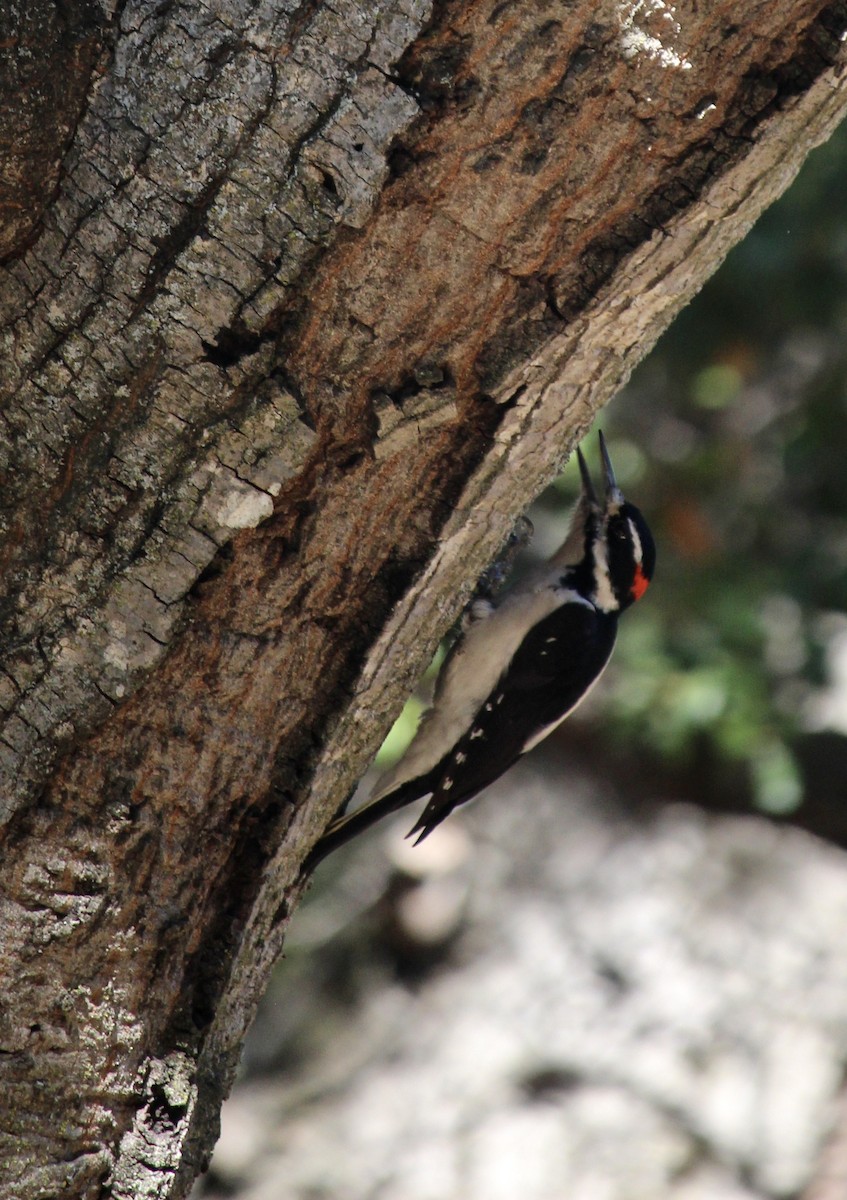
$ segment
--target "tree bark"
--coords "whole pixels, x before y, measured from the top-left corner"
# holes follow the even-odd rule
[[[414,680],[516,519],[666,325],[846,111],[847,5],[807,0],[539,4],[236,0],[83,0],[58,6],[6,7],[0,218],[2,336],[0,778],[3,855],[0,1044],[0,1181],[3,1196],[183,1197],[208,1155],[242,1040],[302,886],[299,863],[365,767]]]

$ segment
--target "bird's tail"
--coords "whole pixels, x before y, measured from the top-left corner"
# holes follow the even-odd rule
[[[378,795],[351,812],[334,820],[320,839],[316,842],[305,861],[303,871],[310,872],[329,854],[383,818],[427,794],[433,788],[428,774],[405,782],[385,794]]]

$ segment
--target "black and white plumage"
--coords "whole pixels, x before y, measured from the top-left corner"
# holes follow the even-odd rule
[[[582,452],[578,451],[583,490],[565,543],[547,564],[509,592],[496,604],[476,602],[465,629],[442,667],[431,708],[424,716],[413,741],[399,762],[380,780],[370,798],[359,808],[335,820],[313,849],[308,867],[385,815],[429,794],[430,800],[408,835],[422,841],[456,806],[471,799],[544,738],[574,710],[599,679],[613,651],[619,614],[645,592],[656,564],[653,539],[641,513],[620,493],[602,435],[599,436],[606,483],[602,500],[596,494]]]

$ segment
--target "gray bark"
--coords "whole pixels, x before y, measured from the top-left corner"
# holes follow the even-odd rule
[[[240,1044],[300,891],[299,862],[368,761],[404,695],[516,518],[669,321],[845,112],[845,5],[796,0],[727,6],[575,3],[571,5],[270,2],[132,1],[61,6],[64,23],[34,56],[32,31],[53,5],[8,6],[10,62],[0,128],[10,145],[0,205],[5,260],[0,298],[0,557],[5,585],[0,611],[0,800],[4,863],[0,948],[0,1158],[5,1196],[183,1196],[208,1154]]]

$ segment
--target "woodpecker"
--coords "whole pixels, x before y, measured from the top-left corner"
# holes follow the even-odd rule
[[[431,797],[407,836],[420,842],[459,805],[471,799],[556,728],[586,697],[607,665],[613,649],[620,614],[643,595],[654,573],[656,546],[641,512],[625,499],[617,483],[602,432],[599,436],[605,486],[602,500],[597,496],[582,451],[577,451],[582,487],[566,541],[547,563],[495,603],[478,600],[472,607],[463,632],[443,664],[432,702],[404,756],[380,780],[364,805],[334,821],[313,849],[306,865],[310,867],[380,818],[426,796]]]

